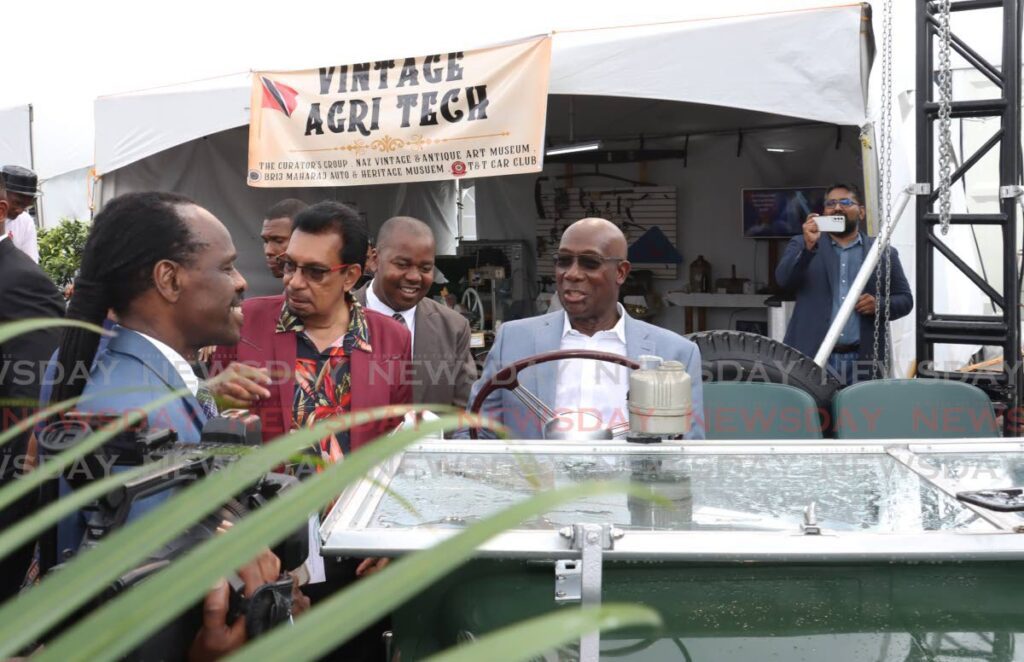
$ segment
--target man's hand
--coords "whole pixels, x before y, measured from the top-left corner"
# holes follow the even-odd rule
[[[802,227],[804,241],[807,250],[813,250],[819,240],[821,233],[815,219],[819,214],[811,213],[807,218]]]
[[[378,558],[372,557],[370,558],[363,559],[356,569],[355,574],[359,577],[371,575],[383,569],[389,564],[390,560],[389,558]]]
[[[188,657],[191,662],[202,662],[218,659],[236,650],[246,643],[245,617],[239,617],[230,627],[226,621],[229,608],[230,588],[226,580],[221,579],[205,598],[203,608],[203,624],[192,643]],[[269,549],[264,549],[258,556],[237,571],[238,576],[244,583],[244,596],[249,599],[258,588],[267,583],[277,581],[281,571],[279,558]],[[293,607],[293,613],[300,613],[309,607],[309,600],[298,591],[298,582],[293,582],[293,598],[297,599]],[[231,527],[231,523],[225,520],[217,530],[219,534]]]
[[[218,377],[209,384],[210,390],[214,396],[223,400],[231,407],[246,408],[255,402],[270,398],[270,392],[266,387],[272,383],[267,368],[260,368],[233,361]]]
[[[876,298],[869,294],[861,294],[855,306],[855,311],[863,315],[874,315],[877,309],[877,305]]]
[[[190,648],[188,658],[191,662],[200,662],[217,659],[241,647],[246,642],[246,635],[244,618],[239,618],[229,627],[226,622],[230,596],[230,588],[226,579],[221,579],[215,587],[206,596],[203,607],[203,623]]]

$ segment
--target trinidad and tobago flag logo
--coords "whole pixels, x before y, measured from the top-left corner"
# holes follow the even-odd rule
[[[286,116],[290,117],[297,105],[296,99],[298,94],[296,90],[282,83],[277,82],[265,77],[261,76],[261,81],[263,89],[262,107],[282,111]]]

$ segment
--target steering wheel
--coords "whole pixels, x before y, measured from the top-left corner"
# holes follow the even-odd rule
[[[636,371],[640,366],[637,362],[621,355],[605,352],[586,350],[555,350],[520,359],[496,372],[482,387],[471,404],[468,411],[473,414],[479,414],[487,397],[496,390],[508,389],[543,423],[555,417],[554,411],[544,403],[533,393],[519,384],[518,375],[523,369],[553,361],[575,359],[586,359],[607,362],[623,366]],[[479,429],[474,427],[469,430],[470,439],[478,439]]]

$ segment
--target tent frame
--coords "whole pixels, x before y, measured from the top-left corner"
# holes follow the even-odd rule
[[[1002,70],[994,66],[952,33],[950,47],[1001,90],[1000,98],[974,101],[951,101],[951,118],[999,118],[1001,125],[993,137],[952,172],[950,186],[958,181],[993,147],[999,146],[999,176],[1000,210],[999,214],[951,214],[951,225],[985,225],[1001,227],[1003,265],[1001,294],[963,260],[935,233],[941,219],[933,207],[939,195],[934,163],[936,152],[934,132],[939,116],[939,103],[932,98],[936,61],[935,36],[939,34],[939,5],[931,0],[916,0],[916,35],[918,56],[916,74],[916,182],[930,184],[932,193],[919,197],[916,213],[916,347],[918,376],[963,381],[983,388],[993,400],[1019,413],[1022,402],[1020,295],[1021,286],[1017,252],[1016,206],[1021,192],[1021,128],[1020,124],[1022,0],[962,0],[951,3],[950,12],[969,12],[998,8],[1002,10]],[[959,315],[935,311],[934,282],[936,253],[940,253],[1001,309],[1001,315]],[[1000,372],[953,372],[934,369],[935,344],[1002,346],[1005,368]],[[1018,415],[1004,416],[1007,434],[1019,435]]]

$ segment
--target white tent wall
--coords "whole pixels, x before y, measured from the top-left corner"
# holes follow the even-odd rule
[[[31,138],[31,126],[32,108],[27,104],[13,107],[0,109],[0,164],[19,165],[25,167],[32,167],[33,162]]]
[[[741,188],[827,185],[832,182],[861,179],[860,152],[857,127],[845,127],[837,149],[835,126],[817,126],[746,133],[742,150],[737,157],[737,135],[694,136],[690,141],[686,168],[681,160],[652,161],[646,164],[624,164],[600,167],[600,172],[638,180],[644,170],[651,185],[677,187],[677,249],[684,257],[676,280],[659,279],[655,282],[662,293],[679,288],[688,281],[688,265],[701,254],[713,265],[713,278],[729,277],[731,265],[736,264],[737,276],[768,283],[768,243],[764,240],[743,239]],[[537,175],[475,179],[477,236],[483,239],[523,239],[536,249],[534,185]],[[708,309],[708,328],[734,328],[737,320],[766,320],[765,309]],[[682,334],[684,327],[682,308],[669,307],[654,322]],[[594,177],[579,177],[572,185],[619,188],[623,183]],[[782,154],[766,152],[765,147],[783,142],[797,151]],[[542,175],[565,175],[566,166],[550,164]],[[593,166],[574,165],[576,175],[593,172]]]
[[[174,191],[189,196],[222,220],[230,231],[239,254],[238,267],[248,280],[250,296],[280,293],[281,282],[273,278],[265,266],[259,234],[265,210],[284,198],[297,198],[310,203],[331,199],[353,204],[366,216],[373,234],[384,220],[394,215],[409,215],[424,219],[432,226],[440,251],[454,251],[454,237],[450,229],[455,226],[455,185],[450,182],[338,188],[255,189],[245,185],[248,127],[242,127],[217,133],[158,153],[108,174],[103,179],[100,197],[103,202],[123,193],[150,190]]]
[[[33,138],[39,132],[35,124],[38,120],[38,113],[30,104],[0,109],[0,165],[17,165],[32,168],[40,175],[40,188],[42,195],[37,203],[39,207],[38,219],[44,227],[53,227],[64,217],[86,219],[90,218],[88,187],[90,175],[88,167],[67,171],[60,170],[67,162],[58,163],[49,158],[49,144],[44,140],[40,150],[42,154],[39,159],[34,158]],[[48,164],[53,166],[56,170],[48,168]]]
[[[92,181],[92,167],[85,167],[40,180],[41,195],[38,203],[42,207],[40,215],[42,227],[51,228],[59,224],[62,219],[75,219],[90,222],[92,212],[90,205]]]

